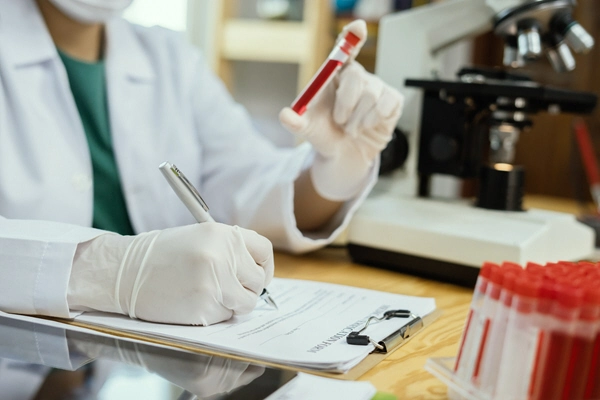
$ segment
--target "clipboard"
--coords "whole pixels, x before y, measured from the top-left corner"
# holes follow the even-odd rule
[[[373,351],[355,366],[345,373],[339,373],[322,371],[306,368],[291,366],[285,364],[266,361],[215,350],[201,345],[191,345],[168,339],[159,339],[139,333],[127,332],[75,321],[57,318],[43,317],[48,319],[68,325],[91,330],[114,336],[119,338],[132,340],[144,343],[170,347],[196,353],[233,359],[239,361],[262,365],[279,369],[306,373],[331,378],[345,380],[356,380],[378,364],[399,348],[407,343],[434,322],[442,315],[442,311],[436,308],[435,310],[421,318],[410,321],[381,341],[385,346],[385,351]]]

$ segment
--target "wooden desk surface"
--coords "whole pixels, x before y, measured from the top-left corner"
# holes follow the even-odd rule
[[[433,357],[447,357],[456,355],[460,338],[466,318],[473,290],[461,287],[367,266],[352,263],[344,248],[327,248],[304,256],[295,256],[284,254],[276,254],[276,276],[286,278],[305,279],[342,284],[402,294],[435,298],[437,306],[444,313],[438,320],[359,379],[371,381],[378,390],[395,394],[400,399],[447,399],[447,387],[423,368],[427,359]],[[526,208],[540,208],[576,214],[581,213],[582,207],[572,200],[551,198],[540,196],[526,196],[524,204]]]
[[[276,268],[275,275],[284,278],[306,279],[340,284],[402,294],[435,298],[437,307],[443,311],[442,316],[430,326],[393,353],[382,362],[360,378],[371,382],[378,390],[394,394],[400,399],[446,399],[446,386],[422,368],[429,357],[444,357],[456,355],[459,341],[471,299],[472,290],[399,273],[352,263],[344,248],[326,248],[307,255],[298,256],[276,253],[275,262]]]

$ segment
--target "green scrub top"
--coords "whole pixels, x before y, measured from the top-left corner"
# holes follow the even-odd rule
[[[58,52],[65,66],[71,90],[85,131],[93,168],[93,187],[94,191],[93,206],[93,227],[126,235],[134,234],[129,218],[123,192],[121,187],[119,174],[113,150],[106,91],[105,64],[103,60],[91,63],[73,58],[60,51]]]

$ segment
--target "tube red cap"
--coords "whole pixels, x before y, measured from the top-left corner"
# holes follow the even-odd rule
[[[600,285],[600,281],[594,281],[596,282],[591,282],[584,287],[584,302],[591,305],[596,305],[600,306],[600,290],[597,289]]]
[[[557,294],[556,299],[558,303],[566,307],[571,308],[576,308],[581,306],[583,302],[584,295],[584,291],[580,288],[564,284],[558,284],[557,287]]]
[[[514,292],[517,279],[519,279],[524,274],[522,272],[510,271],[509,270],[506,274],[505,272],[502,283],[502,288],[509,291]]]
[[[360,38],[351,32],[348,32],[345,37],[345,39],[350,45],[355,46],[360,42]]]
[[[542,286],[539,293],[540,298],[542,298],[546,300],[553,300],[556,298],[557,294],[557,285],[554,280],[544,279]]]
[[[492,265],[490,273],[489,280],[495,284],[500,285],[502,284],[502,281],[504,273],[503,269],[501,268],[497,265]]]
[[[570,267],[573,267],[577,265],[577,263],[576,262],[566,261],[559,261],[558,264],[563,265]]]
[[[495,264],[490,262],[484,262],[480,270],[480,275],[485,278],[488,279],[490,279],[492,269],[495,267],[499,267]]]
[[[598,266],[594,263],[589,261],[580,261],[576,264],[579,266],[588,266],[596,268]]]
[[[544,272],[545,267],[542,266],[542,265],[530,262],[529,261],[526,265],[525,270],[529,273],[536,274],[540,274]]]
[[[520,264],[512,262],[503,262],[501,266],[501,267],[507,271],[521,271],[524,269],[523,268]]]
[[[600,292],[598,289],[598,285],[600,282],[592,281],[584,284],[583,288],[584,292],[583,299],[583,304],[580,311],[579,319],[587,321],[598,321],[600,318]]]
[[[514,290],[515,295],[534,298],[538,296],[540,292],[542,285],[541,280],[537,279],[533,279],[527,276],[522,276],[515,279]]]

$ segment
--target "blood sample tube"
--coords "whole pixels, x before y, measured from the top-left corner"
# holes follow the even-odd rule
[[[502,283],[502,288],[495,318],[483,356],[479,384],[480,389],[489,396],[493,395],[496,386],[501,358],[512,300],[514,293],[514,288],[516,280],[525,273],[519,266],[519,270],[509,270],[504,275]]]
[[[458,378],[467,381],[471,376],[469,373],[469,366],[473,364],[476,351],[481,338],[482,328],[480,321],[481,319],[480,313],[483,305],[491,274],[493,269],[499,269],[498,265],[487,262],[482,265],[476,284],[468,316],[466,321],[461,340],[455,366],[455,373]]]
[[[479,321],[480,339],[473,343],[476,347],[473,360],[469,363],[468,367],[469,373],[468,375],[476,386],[479,381],[479,375],[481,371],[481,367],[486,347],[495,323],[496,312],[502,291],[502,284],[505,268],[492,268],[481,310]]]
[[[529,377],[529,386],[527,394],[531,396],[533,392],[535,384],[535,379],[540,373],[542,366],[542,360],[545,355],[544,349],[544,345],[550,332],[552,317],[550,312],[557,295],[557,286],[554,280],[547,276],[548,271],[545,270],[543,275],[542,284],[539,293],[536,306],[535,323],[539,331],[539,333],[533,368]]]
[[[587,400],[590,399],[596,399],[600,398],[600,322],[598,322],[596,334],[588,373],[585,394],[583,398]],[[596,288],[600,287],[600,280],[595,279],[595,281],[590,282],[590,286],[596,289]]]
[[[541,279],[526,274],[518,278],[515,282],[514,289],[501,358],[497,384],[493,398],[503,400],[528,398],[528,390],[537,350],[539,338],[539,329],[535,318],[537,301],[541,285]]]
[[[575,326],[583,299],[583,290],[560,282],[556,287],[556,295],[550,310],[550,316],[541,347],[538,360],[538,366],[533,381],[531,398],[535,400],[546,400],[561,399],[567,374],[573,342]]]
[[[597,286],[586,285],[584,281],[580,281],[576,283],[584,288],[584,297],[579,318],[576,324],[570,360],[562,396],[562,400],[583,399],[584,397],[588,375],[592,361],[594,344],[598,329],[598,322],[600,319],[600,291],[597,290]]]
[[[327,85],[337,72],[349,58],[353,50],[360,41],[360,38],[351,32],[347,32],[344,38],[339,41],[315,75],[306,87],[297,97],[292,103],[291,108],[299,115],[303,115],[312,99]]]

